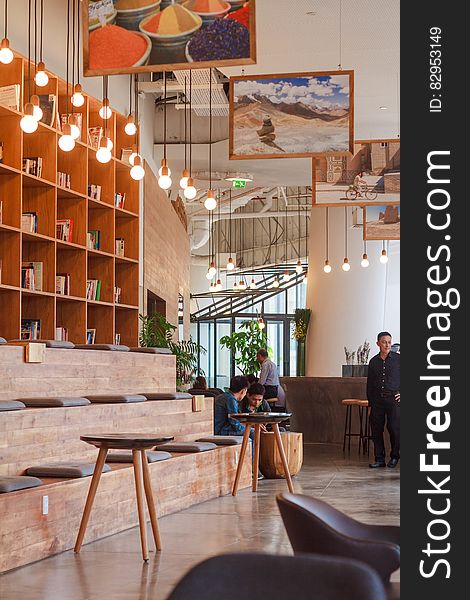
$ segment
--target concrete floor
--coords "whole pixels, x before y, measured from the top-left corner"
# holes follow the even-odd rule
[[[176,583],[189,568],[206,558],[216,554],[231,552],[260,551],[269,553],[292,554],[291,548],[275,503],[275,495],[287,489],[284,480],[261,480],[256,495],[249,489],[242,489],[235,498],[228,496],[209,501],[160,519],[160,526],[164,551],[157,555],[152,551],[149,563],[145,565],[141,559],[138,529],[133,529],[84,546],[79,556],[69,551],[0,576],[0,599],[5,600],[24,598],[36,600],[165,600]],[[381,469],[373,471],[367,468],[368,459],[352,451],[350,457],[344,457],[339,446],[325,445],[309,445],[305,449],[304,467],[294,481],[294,491],[320,497],[351,516],[368,523],[399,525],[399,470]],[[399,581],[399,574],[395,573],[391,581]]]

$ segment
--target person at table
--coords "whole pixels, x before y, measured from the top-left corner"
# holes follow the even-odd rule
[[[230,414],[240,413],[239,405],[245,397],[249,386],[248,379],[244,376],[235,376],[231,378],[229,390],[216,397],[214,404],[214,435],[243,435],[245,428],[243,424],[236,420],[229,417]],[[249,436],[253,438],[253,430]]]
[[[385,467],[384,427],[386,422],[391,444],[391,457],[387,465],[390,469],[397,466],[400,456],[400,354],[391,351],[392,343],[391,333],[382,330],[377,337],[377,342],[380,352],[370,360],[368,369],[367,386],[367,397],[370,409],[370,422],[375,454],[375,462],[370,464],[369,468],[376,468]]]
[[[269,359],[267,349],[259,349],[257,352],[256,359],[261,366],[261,370],[258,382],[264,386],[265,390],[264,399],[266,400],[273,399],[278,397],[278,393],[279,379],[277,366],[273,361]]]
[[[265,389],[263,385],[259,383],[252,383],[248,389],[247,393],[241,404],[241,412],[246,413],[269,412],[271,411],[270,405],[264,398]]]

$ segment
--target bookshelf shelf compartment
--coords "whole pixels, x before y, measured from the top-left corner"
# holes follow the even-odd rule
[[[72,342],[78,344],[82,344],[86,342],[86,331],[87,308],[85,302],[71,300],[67,302],[63,302],[58,299],[61,297],[57,297],[56,308],[56,328],[65,328],[67,332],[67,339]]]
[[[139,271],[138,264],[128,263],[119,263],[115,265],[116,277],[115,286],[121,288],[120,303],[115,305],[119,306],[121,303],[127,305],[138,306],[138,283]]]
[[[87,173],[83,166],[86,162],[87,152],[86,147],[76,144],[73,150],[69,152],[65,152],[59,149],[58,148],[57,163],[57,172],[66,173],[64,174],[70,175],[70,191],[85,195],[87,192]]]
[[[17,339],[19,338],[20,326],[20,292],[16,290],[12,290],[6,289],[0,286],[0,307],[8,307],[8,310],[0,310],[0,330],[2,337],[8,340]]]
[[[138,329],[139,325],[138,310],[133,308],[118,307],[116,304],[115,315],[115,329],[117,334],[120,334],[120,343],[132,347],[138,346]]]
[[[19,228],[21,223],[21,178],[17,174],[7,171],[0,176],[0,223],[14,227]]]
[[[123,238],[125,245],[124,253],[125,257],[138,260],[139,256],[139,223],[138,218],[129,218],[127,219],[116,219],[115,232],[115,238]]]
[[[56,227],[56,211],[55,190],[49,187],[41,188],[31,188],[27,187],[23,189],[22,206],[22,213],[35,213],[37,217],[37,231],[27,232],[23,229],[24,233],[37,233],[54,239]]]
[[[45,127],[40,123],[36,132],[29,134],[23,134],[23,161],[28,158],[33,158],[38,157],[42,158],[42,170],[41,174],[36,174],[37,178],[54,185],[56,180],[57,140],[57,135],[55,131]]]
[[[86,250],[64,250],[58,246],[57,252],[56,275],[70,275],[70,285],[69,294],[76,297],[85,298],[86,292],[86,271],[87,267],[86,254]],[[58,297],[63,297],[63,295],[58,294]]]
[[[72,228],[71,237],[68,241],[69,242],[83,246],[86,246],[87,232],[87,206],[85,198],[75,197],[61,197],[57,199],[57,220],[70,220]]]
[[[31,295],[23,295],[21,303],[21,319],[34,320],[40,320],[40,332],[39,339],[54,339],[55,333],[55,299],[53,296]]]
[[[95,329],[96,331],[95,343],[109,343],[114,341],[114,310],[113,306],[102,305],[98,304],[87,304],[87,329]]]
[[[99,239],[100,243],[98,248],[93,248],[93,250],[98,250],[113,255],[114,253],[114,216],[112,207],[110,207],[106,210],[102,208],[96,209],[89,205],[88,214],[88,232],[99,232]]]
[[[46,241],[39,243],[33,242],[23,239],[22,248],[22,263],[42,263],[42,289],[38,289],[38,284],[36,284],[36,289],[32,291],[55,293],[55,243]]]
[[[88,253],[88,271],[87,280],[97,280],[101,282],[100,287],[100,295],[96,298],[91,298],[94,300],[111,303],[113,303],[114,283],[114,261],[112,257],[92,255]]]
[[[0,229],[0,284],[2,284],[19,287],[20,285],[20,270],[19,266],[20,262],[21,241],[19,232],[11,231],[4,229]]]

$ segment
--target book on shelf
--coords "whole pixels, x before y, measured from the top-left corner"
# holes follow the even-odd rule
[[[88,196],[91,198],[99,201],[101,198],[101,186],[99,185],[92,184],[88,185]]]
[[[72,242],[73,219],[58,219],[56,222],[56,239],[67,242]]]
[[[21,319],[21,334],[20,336],[21,340],[40,340],[40,323],[41,323],[40,319]]]
[[[88,128],[88,143],[93,149],[98,150],[99,146],[99,144],[103,135],[103,128],[99,126],[97,127],[92,127]]]
[[[89,230],[87,233],[87,248],[91,250],[100,250],[100,230]]]
[[[43,123],[51,127],[53,127],[55,123],[55,118],[57,113],[56,104],[56,98],[55,94],[39,94],[39,105],[43,112],[42,118],[39,120]]]
[[[56,278],[56,294],[61,295],[70,295],[70,273],[62,274],[57,273]]]
[[[4,201],[0,200],[0,224],[4,223],[3,222],[3,202]]]
[[[21,218],[21,227],[22,231],[30,233],[37,233],[38,229],[38,218],[37,213],[33,211],[34,212],[23,212]]]
[[[60,125],[59,129],[62,131],[63,127],[66,123],[70,123],[70,119],[72,116],[75,120],[75,124],[79,129],[80,133],[79,140],[81,139],[82,123],[82,113],[78,112],[74,112],[76,113],[64,113],[60,115]]]
[[[124,193],[115,193],[115,200],[114,204],[116,208],[123,209],[124,207],[126,196],[126,194]]]
[[[118,304],[119,303],[121,302],[121,287],[115,286],[114,289],[114,303]]]
[[[68,341],[68,329],[64,327],[56,327],[55,330],[55,335],[54,339],[57,341]]]
[[[57,182],[58,186],[69,189],[71,188],[71,177],[69,173],[66,173],[58,171],[57,174]]]
[[[21,287],[28,290],[35,291],[43,291],[43,262],[22,262],[21,273]]]
[[[125,242],[124,238],[116,238],[115,241],[115,252],[116,256],[120,257],[124,257],[125,255]]]
[[[0,105],[1,105],[14,110],[19,111],[20,107],[20,84],[13,84],[9,85],[0,87]]]
[[[121,343],[121,334],[119,333],[115,333],[114,340],[114,344],[116,345],[120,345]]]
[[[92,328],[90,328],[86,330],[86,344],[94,344],[96,339],[96,329]]]
[[[3,163],[4,149],[4,143],[0,141],[0,163]]]
[[[92,279],[87,280],[87,285],[86,296],[87,300],[100,301],[101,284],[101,280]]]
[[[24,173],[32,175],[38,177],[42,177],[42,171],[43,161],[42,157],[24,157],[22,163],[22,169]]]

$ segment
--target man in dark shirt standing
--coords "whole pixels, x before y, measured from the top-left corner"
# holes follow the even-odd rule
[[[380,352],[370,360],[368,369],[367,388],[367,397],[370,408],[370,421],[375,452],[375,462],[369,465],[371,469],[385,467],[384,427],[386,422],[390,438],[391,450],[391,458],[386,466],[393,468],[397,466],[400,456],[400,355],[391,351],[391,334],[386,331],[378,333],[377,342]]]

